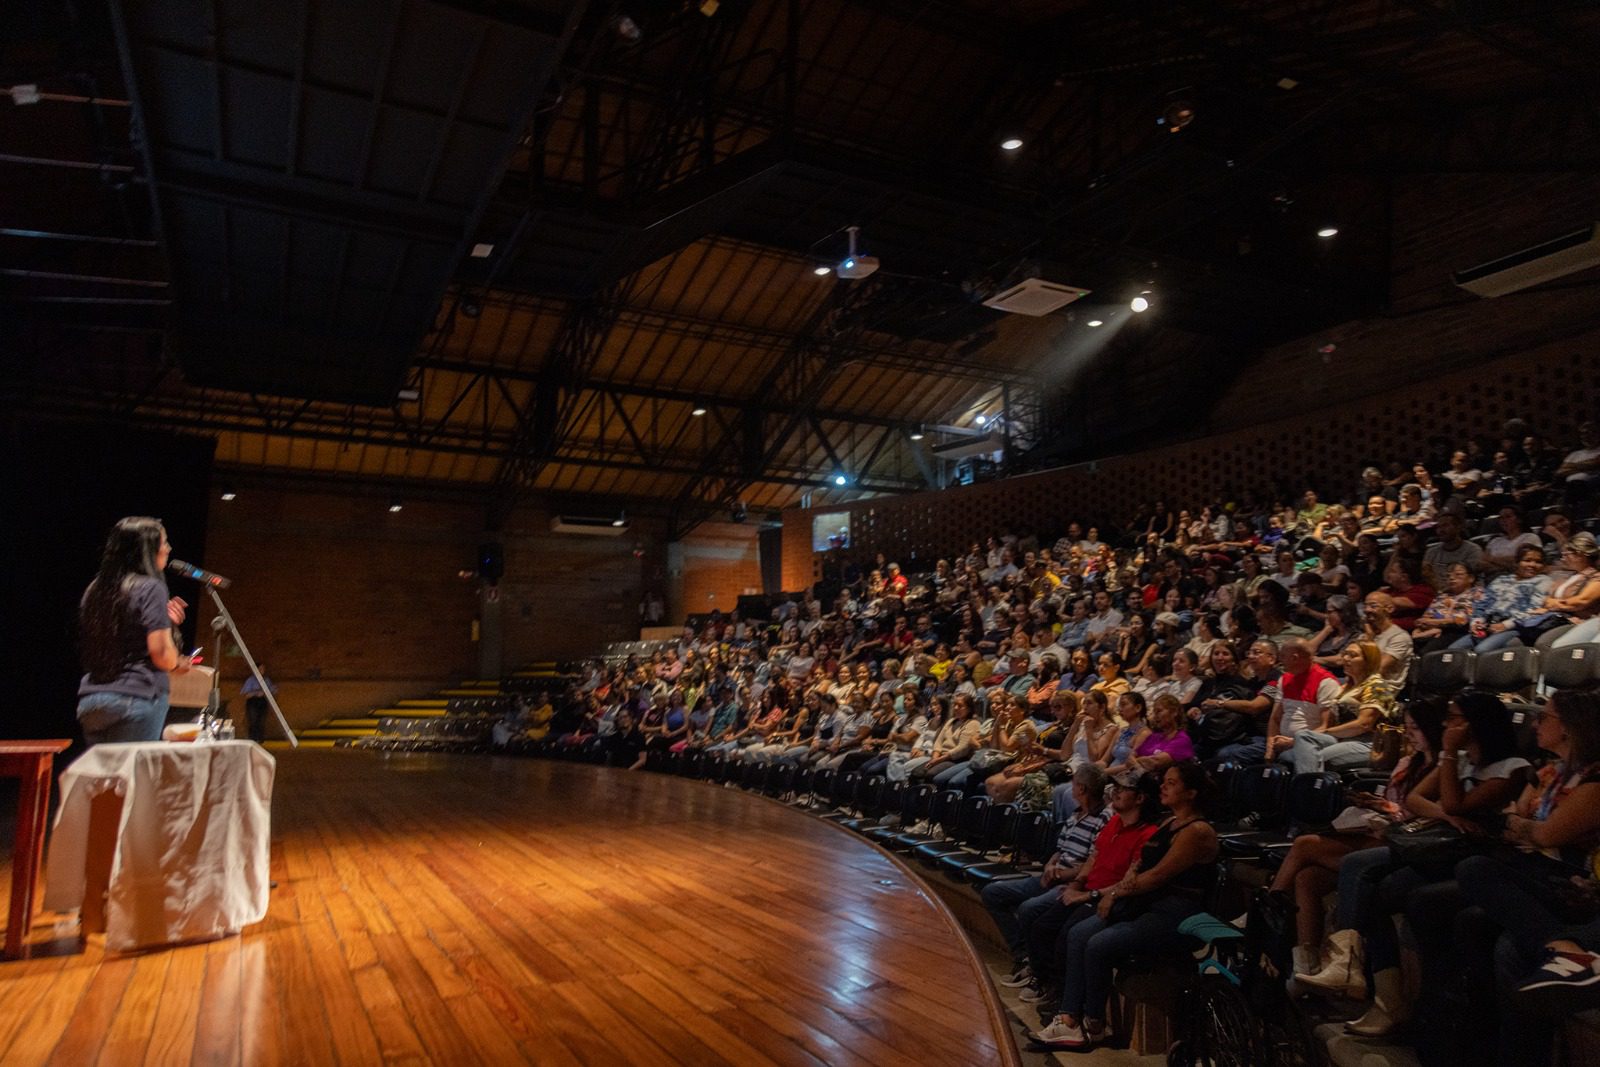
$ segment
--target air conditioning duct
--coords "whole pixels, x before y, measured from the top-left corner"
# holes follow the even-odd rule
[[[1012,286],[984,301],[985,306],[1007,312],[1037,317],[1048,315],[1089,294],[1089,290],[1033,277]]]
[[[627,523],[614,518],[559,515],[550,518],[550,532],[598,536],[619,536],[627,532]]]
[[[982,435],[966,437],[932,446],[930,450],[933,455],[939,458],[949,460],[957,460],[979,455],[991,454],[1004,448],[1005,439],[1002,433],[988,433]]]
[[[1532,287],[1600,264],[1600,223],[1596,223],[1523,250],[1452,274],[1452,280],[1458,286],[1483,297],[1496,297]]]

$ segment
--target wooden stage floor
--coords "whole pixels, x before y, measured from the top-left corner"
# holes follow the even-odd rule
[[[36,1064],[494,1064],[869,1065],[980,1065],[1017,1062],[1015,1048],[982,969],[948,913],[893,861],[849,833],[770,801],[700,782],[562,763],[480,757],[305,751],[280,755],[275,789],[272,905],[267,919],[234,938],[136,955],[106,956],[97,935],[78,951],[75,930],[45,913],[34,928],[36,944],[70,931],[60,954],[0,963],[0,1064]]]

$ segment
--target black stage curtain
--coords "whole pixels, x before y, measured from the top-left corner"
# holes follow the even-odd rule
[[[175,556],[203,566],[214,440],[106,426],[52,424],[14,416],[0,422],[6,457],[0,460],[0,500],[13,559],[5,571],[6,636],[4,642],[4,709],[0,713],[0,738],[81,738],[75,720],[76,689],[80,674],[76,646],[76,613],[79,597],[96,572],[106,533],[117,518],[145,514],[164,520]],[[172,578],[172,591],[192,604],[184,632],[191,648],[199,589],[193,582]]]

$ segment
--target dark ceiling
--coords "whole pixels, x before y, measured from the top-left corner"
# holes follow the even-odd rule
[[[938,463],[907,429],[1006,413],[1014,463],[1113,447],[1179,409],[1194,413],[1263,347],[1383,309],[1391,182],[1410,173],[1593,170],[1600,158],[1595,94],[1600,15],[1591,3],[1526,0],[959,2],[952,0],[585,0],[108,1],[13,0],[0,13],[0,89],[36,84],[43,98],[0,102],[0,305],[25,354],[6,375],[8,403],[53,416],[115,418],[216,434],[223,463],[342,477],[477,485],[497,516],[523,496],[594,498],[668,509],[681,531],[735,500],[776,509],[813,494],[898,491],[940,481]],[[1200,357],[1211,372],[1192,388],[1160,390],[1114,433],[1067,419],[1086,367],[1113,362],[1156,380]],[[1029,275],[1092,290],[1073,311],[1033,320],[983,308],[985,297]],[[819,279],[809,268],[840,259],[851,224],[884,269],[864,282]],[[1079,311],[1110,318],[1146,287],[1157,293],[1158,311],[1092,344]],[[1177,131],[1161,120],[1186,108],[1194,120]]]

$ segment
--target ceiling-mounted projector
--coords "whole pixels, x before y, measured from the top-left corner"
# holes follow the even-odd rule
[[[836,273],[839,277],[849,279],[861,279],[870,276],[879,269],[879,260],[875,257],[857,254],[857,239],[859,227],[850,225],[847,229],[848,234],[849,250],[847,255],[836,268]]]

